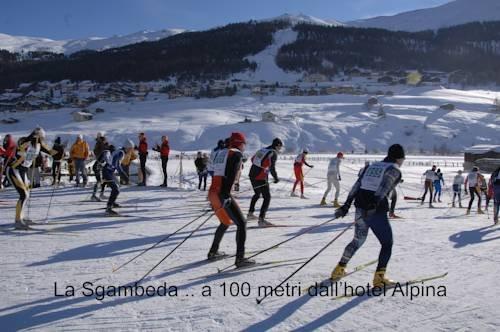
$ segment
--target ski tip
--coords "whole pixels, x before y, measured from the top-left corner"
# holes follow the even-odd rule
[[[260,299],[256,299],[256,302],[259,306],[261,304],[262,300]]]

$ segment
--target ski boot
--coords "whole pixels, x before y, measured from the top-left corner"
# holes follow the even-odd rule
[[[294,192],[293,192],[289,195],[292,197],[298,197],[298,195]]]
[[[119,216],[119,213],[115,211],[110,207],[109,206],[106,210],[106,215],[109,216]]]
[[[431,204],[433,203],[429,203],[429,208],[433,208],[435,207]]]
[[[344,264],[344,266],[339,263],[332,272],[331,275],[330,279],[333,281],[335,281],[339,280],[346,275],[346,270],[345,272],[346,267]]]
[[[253,220],[257,220],[258,219],[257,216],[256,217],[253,213],[249,212],[247,215],[247,220],[249,221]]]
[[[385,274],[386,270],[384,269],[380,269],[375,272],[373,280],[373,286],[376,287],[393,286],[397,283],[396,282],[385,277]]]
[[[389,218],[394,219],[400,219],[403,217],[397,216],[394,212],[390,212],[389,214]]]
[[[263,218],[259,218],[258,222],[258,226],[261,227],[269,227],[274,225],[270,222],[269,222]]]
[[[300,198],[303,199],[309,199],[303,194],[301,194]]]
[[[22,220],[23,224],[28,225],[33,225],[36,223],[32,222],[34,221],[28,218],[22,218]]]
[[[499,220],[497,216],[495,219],[494,217],[494,225],[497,225],[499,222]]]
[[[101,199],[100,199],[94,194],[92,195],[90,200],[96,202],[101,202]]]
[[[25,224],[20,220],[16,220],[15,223],[15,229],[18,230],[31,230],[33,229],[29,227],[29,226]]]
[[[459,208],[463,208],[463,207],[461,203],[459,203]]]
[[[457,207],[455,206],[455,202],[452,203],[452,208],[453,208]]]
[[[336,208],[340,208],[341,206],[338,202],[338,201],[336,198],[333,202],[333,207]]]
[[[121,208],[122,206],[121,205],[117,203],[113,203],[112,206],[112,208]]]
[[[485,214],[485,213],[480,207],[477,212],[477,214]]]
[[[209,252],[207,256],[208,261],[216,261],[222,259],[227,256],[224,252],[220,251],[216,251],[218,252]]]
[[[100,200],[103,201],[108,199],[109,198],[105,196],[104,193],[101,193],[99,197]]]
[[[323,197],[320,203],[320,206],[326,206],[327,205],[325,197]]]
[[[440,198],[438,198],[438,202],[441,203],[442,202]]]
[[[237,268],[243,268],[250,267],[256,264],[256,263],[254,260],[245,258],[236,258],[235,264]]]
[[[466,214],[466,215],[470,215],[470,209],[467,209]]]

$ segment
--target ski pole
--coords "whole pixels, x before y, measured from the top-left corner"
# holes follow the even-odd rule
[[[172,233],[169,234],[160,240],[150,247],[144,250],[138,254],[134,257],[130,259],[126,262],[122,264],[118,267],[113,269],[112,273],[113,273],[119,270],[147,252],[152,249],[153,249],[166,240],[172,236],[178,233],[185,228],[201,218],[209,212],[210,212],[210,210],[206,210],[205,212],[196,218],[186,224]]]
[[[258,299],[256,299],[257,304],[259,304],[266,298],[275,291],[275,289],[281,286],[290,279],[308,264],[325,250],[334,242],[339,238],[348,230],[353,226],[355,222],[353,222],[346,227],[338,234],[324,246],[316,253],[291,274],[287,277],[278,285],[274,287],[271,291],[271,292],[265,294],[262,298]]]
[[[31,174],[30,185],[28,191],[28,198],[27,196],[28,203],[27,201],[28,209],[28,219],[30,216],[31,198],[31,192],[33,188],[34,190],[34,178],[36,159],[38,156],[34,158],[34,159],[32,162],[32,170]],[[35,146],[38,145],[39,139],[37,135]]]
[[[164,261],[184,243],[197,231],[207,222],[210,220],[215,213],[214,211],[211,215],[200,224],[187,236],[175,247],[166,255],[156,264],[145,274],[135,283],[137,284],[141,283],[149,274],[150,274]]]
[[[294,239],[311,231],[312,230],[327,224],[328,223],[336,219],[336,217],[335,217],[328,220],[317,225],[312,226],[308,228],[296,235],[290,238],[280,242],[272,246],[257,252],[253,255],[247,258],[250,259],[259,255],[265,252],[269,251],[278,247],[283,244],[288,242]],[[233,267],[236,264],[232,264],[222,269],[219,269],[218,272],[219,273],[223,272]]]
[[[58,184],[54,184],[51,194],[48,206],[46,216],[44,223],[48,223],[48,219],[51,206],[53,198],[56,188],[59,184],[59,182],[56,183]],[[58,179],[60,175],[61,165],[60,163],[59,166],[58,171],[56,175],[56,179]],[[54,180],[55,182],[55,179]]]

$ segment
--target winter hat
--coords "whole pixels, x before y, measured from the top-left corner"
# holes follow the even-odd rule
[[[388,150],[388,157],[393,160],[401,159],[405,158],[405,152],[403,148],[400,144],[394,144],[390,146]]]
[[[244,143],[246,144],[246,140],[244,134],[239,132],[233,132],[230,137],[229,140],[230,145],[232,146]]]
[[[344,154],[342,152],[338,152],[337,155],[338,158],[344,158]]]
[[[83,135],[82,134],[78,134],[77,137],[78,139],[83,140]]]
[[[126,148],[134,148],[135,145],[134,144],[130,139],[126,139],[126,140],[123,146]]]
[[[217,145],[219,148],[223,148],[224,146],[224,139],[223,141],[222,139],[218,141]]]
[[[304,154],[308,154],[309,152],[310,151],[306,148],[304,148],[303,151]]]
[[[56,145],[57,144],[61,144],[61,137],[57,137],[55,140]]]
[[[279,138],[275,138],[274,140],[273,138],[272,145],[273,147],[282,146],[283,146],[283,143],[281,139]]]
[[[44,129],[40,127],[36,127],[31,134],[31,136],[36,137],[42,139],[44,139],[46,137],[46,133]]]

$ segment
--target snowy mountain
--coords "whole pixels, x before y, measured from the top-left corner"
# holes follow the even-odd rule
[[[309,15],[301,14],[296,15],[285,13],[285,14],[275,17],[269,19],[261,20],[261,22],[278,21],[285,21],[290,22],[293,26],[299,24],[304,24],[302,23],[315,25],[332,26],[341,26],[345,24],[335,20],[326,20],[314,17]]]
[[[156,41],[186,31],[182,29],[165,29],[158,31],[143,31],[121,36],[118,35],[107,38],[94,37],[82,39],[70,40],[54,40],[46,38],[19,36],[14,36],[0,33],[0,49],[4,49],[11,52],[32,51],[46,51],[69,54],[77,52],[85,49],[96,50],[102,50],[119,47],[132,44],[149,41]]]
[[[379,28],[391,30],[399,30],[412,32],[426,30],[430,29],[435,30],[440,28],[453,26],[476,21],[496,21],[500,20],[500,1],[496,0],[457,0],[437,7],[411,11],[402,13],[392,16],[381,16],[367,19],[348,22],[347,25],[358,27],[366,27]]]

